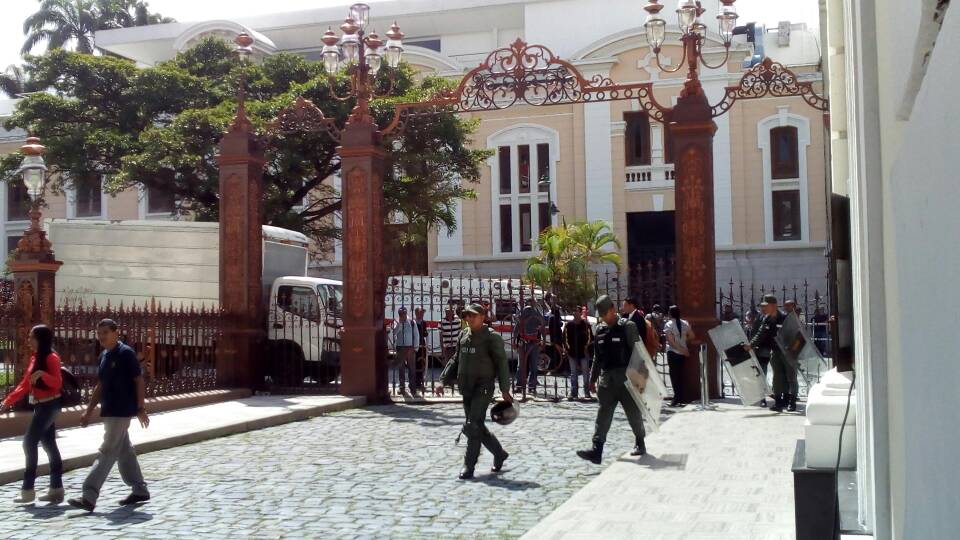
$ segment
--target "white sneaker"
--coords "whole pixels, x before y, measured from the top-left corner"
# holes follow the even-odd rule
[[[38,496],[38,500],[42,502],[47,502],[53,504],[58,504],[63,502],[65,497],[65,492],[64,488],[49,488],[46,495]]]
[[[35,490],[21,490],[20,496],[13,501],[17,504],[26,504],[34,502],[35,498]]]

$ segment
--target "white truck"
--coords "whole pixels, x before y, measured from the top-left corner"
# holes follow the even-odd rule
[[[217,308],[219,304],[219,224],[181,221],[100,221],[77,219],[49,219],[46,226],[57,257],[64,263],[57,274],[56,293],[60,301],[104,304],[149,306],[151,299],[164,306]],[[307,277],[308,239],[302,233],[263,225],[263,292],[268,315],[266,329],[272,358],[280,357],[295,364],[295,373],[315,373],[331,380],[339,370],[339,316],[342,299],[342,284],[338,281]]]

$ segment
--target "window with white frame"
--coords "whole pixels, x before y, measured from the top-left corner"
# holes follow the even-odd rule
[[[765,223],[767,242],[795,242],[808,240],[807,205],[806,149],[809,144],[809,121],[804,117],[788,113],[788,107],[778,107],[778,113],[763,120],[758,125],[758,143],[763,155],[763,163]]]
[[[493,223],[494,252],[500,254],[517,254],[533,252],[537,247],[537,240],[540,233],[552,224],[550,202],[555,200],[556,166],[558,147],[558,134],[548,128],[532,125],[519,125],[499,132],[488,139],[488,143],[496,151],[492,159]]]
[[[72,181],[66,186],[65,192],[67,200],[67,218],[104,218],[104,197],[102,188],[103,180],[102,175],[89,175]]]

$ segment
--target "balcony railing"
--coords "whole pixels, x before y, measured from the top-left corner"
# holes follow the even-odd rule
[[[667,189],[671,189],[674,187],[675,171],[673,164],[654,165],[628,166],[625,170],[625,189],[630,190]]]

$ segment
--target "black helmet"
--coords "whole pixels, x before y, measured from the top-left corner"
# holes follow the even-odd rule
[[[501,401],[492,407],[490,413],[491,421],[503,425],[507,425],[513,422],[519,415],[519,409],[511,402]]]

